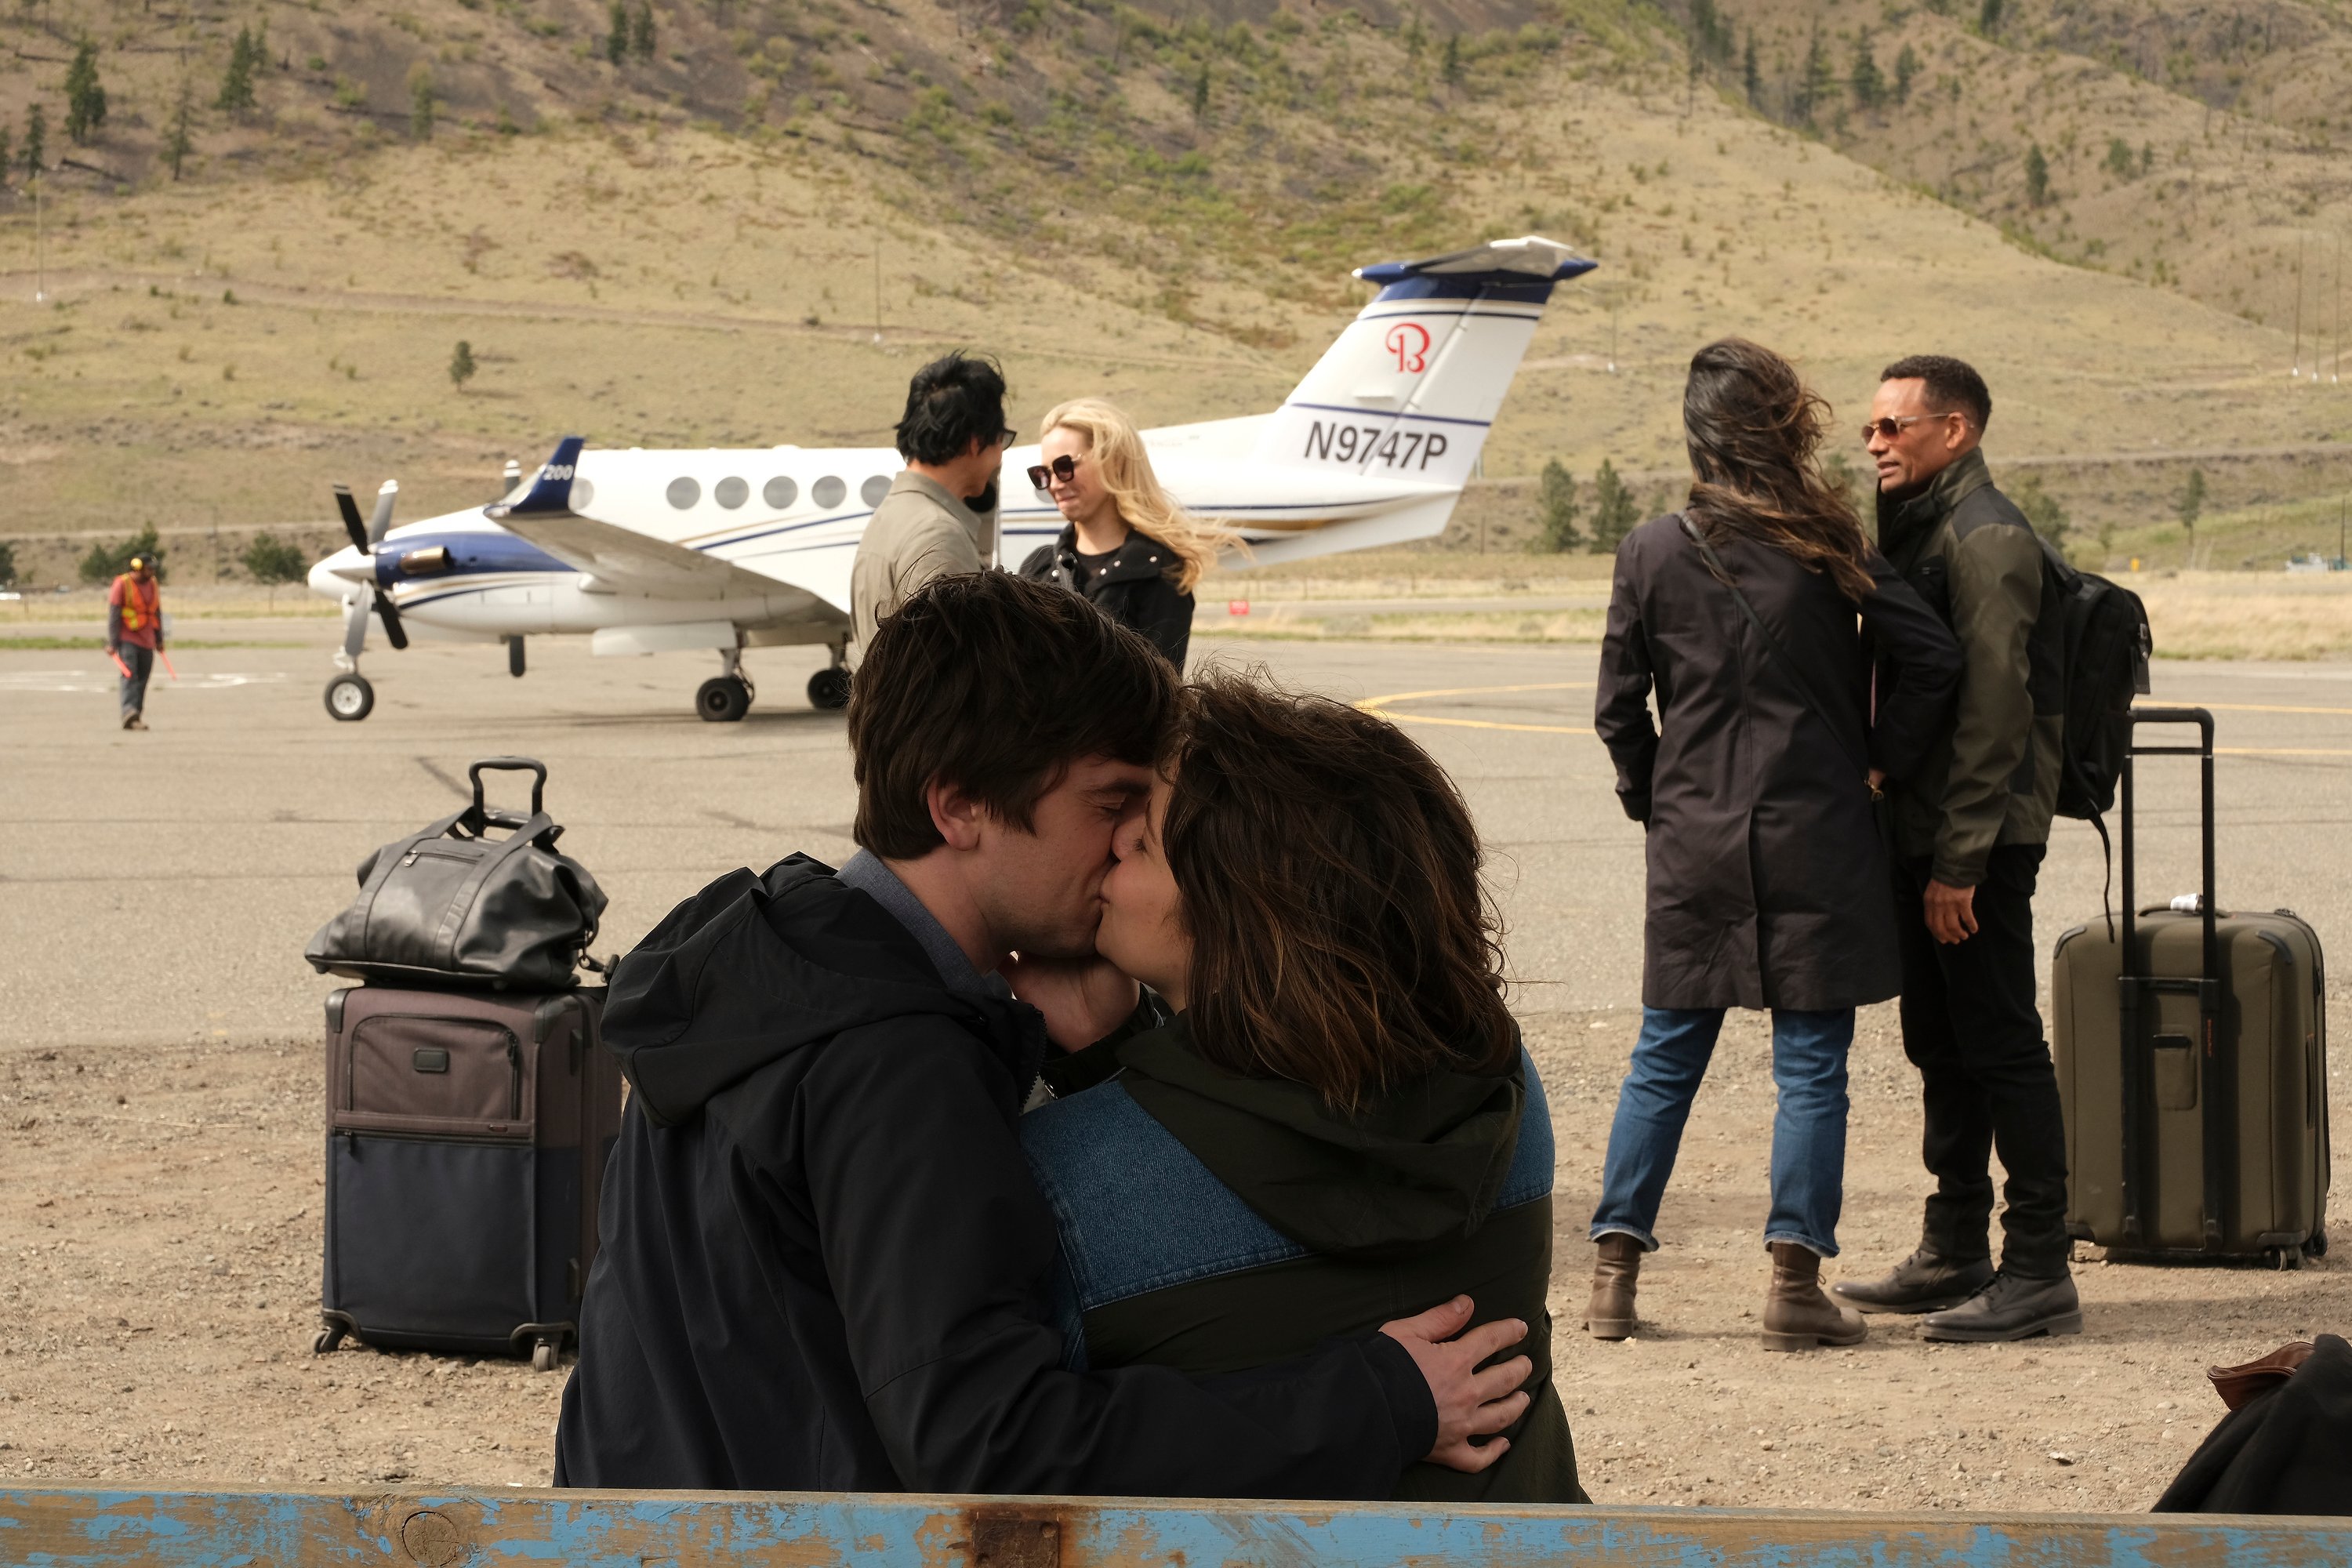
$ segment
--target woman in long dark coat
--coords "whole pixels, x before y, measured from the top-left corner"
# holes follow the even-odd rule
[[[1847,1114],[1846,1066],[1855,1007],[1895,995],[1900,982],[1889,869],[1873,805],[1879,784],[1914,765],[1948,714],[1962,659],[1946,627],[1870,544],[1843,495],[1824,483],[1814,462],[1827,407],[1776,353],[1734,338],[1703,348],[1692,362],[1683,408],[1694,480],[1686,510],[1637,527],[1620,546],[1598,686],[1595,729],[1615,761],[1621,803],[1648,830],[1643,1026],[1621,1091],[1591,1233],[1599,1250],[1588,1329],[1601,1339],[1632,1332],[1639,1255],[1656,1247],[1655,1218],[1688,1112],[1728,1007],[1771,1010],[1778,1104],[1771,1151],[1771,1208],[1763,1234],[1773,1262],[1762,1326],[1768,1350],[1859,1342],[1864,1323],[1819,1289],[1819,1260],[1836,1254]],[[1868,638],[1900,673],[1873,705]]]

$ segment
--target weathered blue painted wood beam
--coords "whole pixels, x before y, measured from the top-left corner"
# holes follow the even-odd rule
[[[1565,1563],[1654,1568],[2352,1568],[2352,1521],[2145,1515],[1880,1514],[1703,1509],[1571,1509],[789,1494],[398,1491],[355,1493],[234,1490],[175,1491],[26,1487],[0,1489],[0,1563],[54,1568],[142,1563],[160,1568],[267,1568],[350,1564],[466,1568],[524,1562],[636,1568],[688,1568],[719,1563],[821,1568],[856,1562],[863,1568],[1515,1568]]]

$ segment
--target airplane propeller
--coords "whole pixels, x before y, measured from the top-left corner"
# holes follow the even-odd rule
[[[371,608],[382,622],[387,640],[396,651],[409,645],[396,605],[376,584],[364,582],[347,610],[344,646],[345,656],[355,659],[364,645],[367,616]],[[373,555],[390,528],[398,490],[397,480],[386,480],[380,489],[372,517],[363,523],[349,486],[338,483],[332,487],[339,512],[354,547],[363,555]]]

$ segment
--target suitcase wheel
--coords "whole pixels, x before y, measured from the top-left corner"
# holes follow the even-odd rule
[[[2264,1257],[2277,1271],[2283,1271],[2300,1268],[2304,1253],[2300,1247],[2288,1247],[2266,1249]]]
[[[314,1339],[312,1348],[314,1354],[326,1354],[336,1351],[346,1335],[347,1330],[341,1324],[330,1324],[320,1331]]]
[[[554,1341],[547,1338],[535,1340],[531,1358],[533,1371],[544,1373],[555,1370],[558,1363],[558,1348]]]
[[[2325,1257],[2328,1249],[2328,1239],[2326,1228],[2322,1226],[2315,1230],[2313,1234],[2304,1244],[2303,1250],[2305,1255],[2314,1258]]]

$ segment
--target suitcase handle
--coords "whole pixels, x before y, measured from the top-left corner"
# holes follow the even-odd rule
[[[2140,1024],[2144,1007],[2152,1020],[2155,997],[2160,993],[2190,994],[2197,998],[2199,1019],[2198,1076],[2202,1149],[2202,1241],[2209,1249],[2223,1245],[2223,1220],[2235,1171],[2234,1106],[2222,1104],[2224,1086],[2233,1081],[2217,1058],[2221,985],[2215,881],[2214,721],[2210,710],[2193,707],[2137,707],[2131,711],[2132,740],[2122,760],[2120,784],[2123,916],[2119,1002],[2123,1038],[2124,1231],[2128,1246],[2145,1236],[2143,1201],[2148,1188],[2145,1172],[2147,1078]],[[2135,760],[2136,756],[2197,756],[2200,773],[2201,943],[2199,977],[2191,981],[2130,973],[2137,962],[2137,913],[2134,831]],[[2196,725],[2196,744],[2142,744],[2137,734],[2141,724]]]
[[[472,784],[474,809],[495,822],[499,816],[492,816],[486,806],[482,774],[487,771],[530,772],[534,775],[530,816],[538,816],[542,810],[543,787],[548,774],[544,764],[534,759],[510,755],[479,759],[469,765],[468,775]]]

